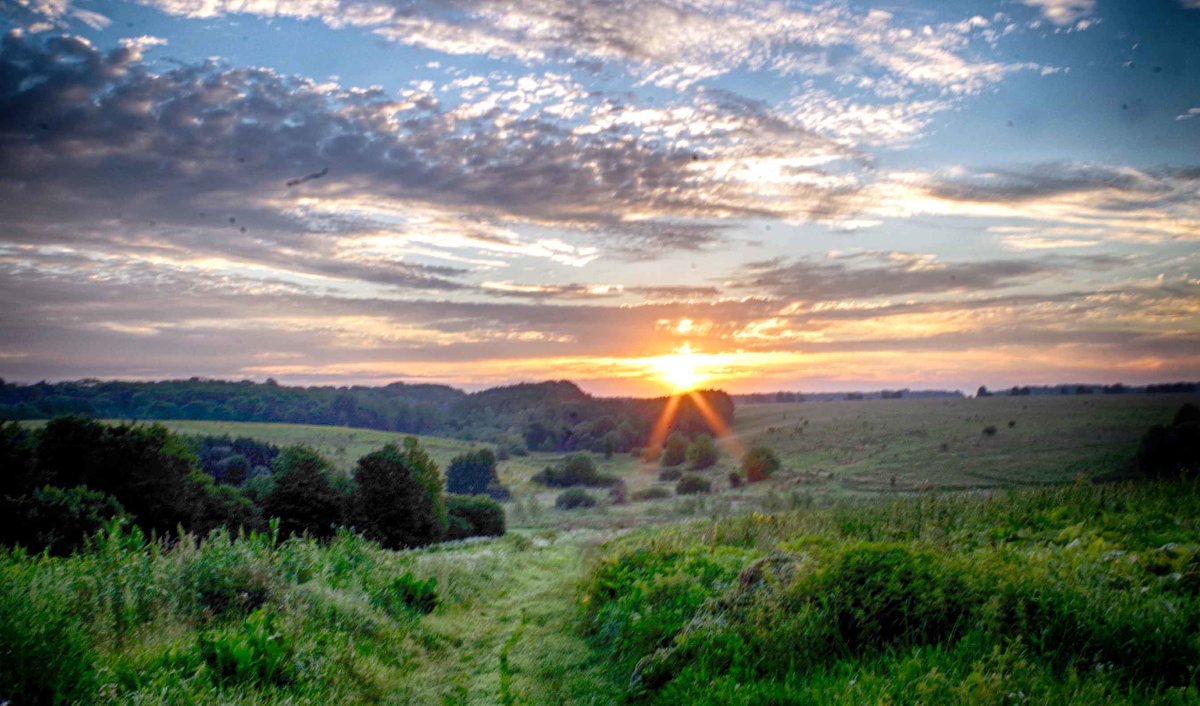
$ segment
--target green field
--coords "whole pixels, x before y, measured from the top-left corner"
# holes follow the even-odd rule
[[[508,535],[393,553],[345,533],[326,546],[302,539],[187,537],[169,549],[119,532],[71,558],[41,558],[10,551],[0,556],[0,679],[78,703],[133,704],[893,704],[1200,704],[1200,490],[1195,483],[1092,483],[1129,474],[1140,435],[1194,397],[1132,395],[812,403],[742,406],[719,463],[702,474],[716,481],[715,494],[600,506],[582,512],[552,509],[556,492],[531,483],[529,476],[564,455],[537,453],[500,462],[500,478],[513,489]],[[277,424],[165,421],[179,433],[245,435],[280,445],[308,443],[348,472],[358,456],[404,435],[355,429]],[[736,467],[736,451],[761,442],[779,451],[784,467],[767,482],[731,490],[725,477]],[[596,462],[634,490],[659,485],[657,465],[626,454]],[[406,607],[405,578],[436,580],[437,607],[430,614]],[[470,446],[467,441],[421,438],[441,465]]]

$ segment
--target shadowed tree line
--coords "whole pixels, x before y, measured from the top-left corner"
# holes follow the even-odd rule
[[[622,453],[645,446],[654,424],[667,405],[668,397],[650,399],[596,398],[567,381],[518,384],[471,393],[442,385],[394,383],[383,387],[288,387],[277,384],[194,379],[153,382],[106,382],[93,380],[25,385],[0,382],[0,419],[44,419],[62,415],[81,415],[113,419],[152,420],[176,419],[297,423],[345,426],[495,442],[501,454],[520,454],[530,450]],[[689,395],[682,397],[670,429],[688,434],[716,433]],[[727,427],[733,422],[734,402],[724,391],[697,392]],[[251,469],[260,464],[247,455]]]
[[[106,425],[84,417],[58,417],[35,431],[12,423],[0,425],[0,509],[7,517],[0,530],[0,542],[59,555],[69,554],[105,524],[122,519],[160,537],[170,537],[181,530],[204,534],[214,529],[264,530],[271,526],[283,536],[306,534],[321,539],[332,537],[338,527],[350,527],[387,548],[414,547],[448,539],[504,533],[504,509],[492,498],[446,496],[438,466],[413,436],[399,445],[389,444],[360,458],[351,478],[334,474],[330,462],[310,448],[299,446],[280,449],[256,442],[241,443],[240,450],[270,466],[251,466],[256,472],[248,477],[230,473],[229,458],[246,454],[210,455],[211,466],[204,465],[200,454],[217,447],[233,451],[239,444],[222,445],[227,437],[188,439],[157,425]],[[481,470],[495,479],[495,458],[490,457],[491,468]],[[451,463],[463,465],[465,456]]]

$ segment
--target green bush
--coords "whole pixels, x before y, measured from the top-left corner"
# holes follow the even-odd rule
[[[546,468],[532,477],[531,481],[550,487],[571,487],[576,486],[605,487],[614,485],[620,481],[616,477],[599,473],[596,469],[591,457],[587,454],[572,454],[555,466]]]
[[[274,566],[249,543],[235,540],[224,530],[217,530],[197,546],[193,555],[179,567],[173,594],[186,613],[205,621],[230,615],[247,614],[257,610],[267,602],[278,577]]]
[[[675,489],[676,495],[687,495],[707,493],[711,493],[711,482],[707,479],[697,475],[691,474],[686,474],[678,482]]]
[[[35,490],[31,495],[14,498],[0,498],[0,510],[7,519],[3,542],[23,546],[35,554],[45,550],[56,556],[66,556],[82,546],[87,538],[115,519],[127,517],[120,503],[110,496],[81,486],[69,489],[48,486]]]
[[[294,668],[292,664],[293,650],[290,640],[273,615],[263,610],[256,610],[235,626],[203,633],[199,637],[197,650],[218,683],[248,684],[262,686],[286,684],[294,678]]]
[[[714,465],[720,456],[712,437],[706,434],[701,434],[696,436],[688,446],[687,459],[690,467],[695,470],[705,469]]]
[[[496,501],[485,495],[466,496],[462,495],[447,495],[447,508],[449,519],[447,538],[453,540],[476,536],[501,536],[506,532],[504,508]]]
[[[631,494],[631,499],[635,501],[643,501],[668,498],[672,497],[672,493],[669,489],[659,486],[653,486],[636,491]]]
[[[571,488],[558,495],[555,501],[555,505],[558,509],[565,510],[580,508],[594,507],[597,502],[593,496],[581,488]]]
[[[0,703],[47,705],[69,703],[84,703],[90,698],[95,681],[94,666],[95,656],[90,643],[85,618],[74,614],[72,600],[50,562],[29,560],[24,550],[0,551]]]
[[[773,449],[761,445],[750,448],[745,454],[741,462],[741,468],[745,476],[746,482],[753,483],[765,480],[781,467],[780,459]]]
[[[663,449],[661,457],[661,464],[664,468],[677,466],[682,464],[686,460],[689,446],[687,437],[679,432],[675,432],[669,436]]]
[[[354,509],[358,527],[366,537],[390,549],[423,546],[439,540],[446,534],[448,518],[437,466],[415,437],[405,437],[402,448],[391,444],[360,458],[355,473]]]
[[[678,481],[683,475],[683,471],[678,468],[664,468],[659,472],[658,479],[661,481],[665,482]]]

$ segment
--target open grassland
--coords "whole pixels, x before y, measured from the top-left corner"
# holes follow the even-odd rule
[[[1190,483],[1062,487],[838,502],[829,507],[609,532],[594,530],[518,532],[502,537],[392,553],[345,532],[325,546],[300,538],[278,543],[269,536],[184,538],[169,549],[123,530],[102,535],[89,550],[68,558],[30,557],[17,550],[0,553],[0,680],[19,703],[176,704],[920,704],[1200,704],[1200,488]]]
[[[1200,403],[1197,395],[1075,395],[955,399],[911,399],[744,405],[738,407],[732,433],[718,443],[722,455],[716,465],[699,473],[713,484],[713,494],[683,497],[674,496],[675,482],[659,480],[660,465],[635,455],[593,456],[599,472],[623,479],[629,496],[653,487],[670,494],[664,499],[613,505],[602,488],[590,491],[599,501],[596,508],[566,511],[553,508],[559,489],[549,489],[529,481],[535,473],[562,460],[568,454],[537,452],[500,461],[498,471],[501,482],[513,491],[513,501],[506,504],[510,526],[532,528],[624,528],[696,517],[728,517],[756,511],[772,512],[825,504],[842,498],[1062,483],[1084,479],[1125,478],[1130,472],[1139,437],[1150,425],[1168,422],[1183,402]],[[332,426],[185,420],[160,422],[181,434],[246,436],[280,446],[303,443],[316,449],[344,473],[350,473],[359,457],[389,442],[400,442],[405,434]],[[784,465],[768,482],[731,489],[728,474],[738,471],[741,452],[755,445],[765,445],[777,451]],[[452,457],[483,444],[422,435],[420,441],[444,470]]]

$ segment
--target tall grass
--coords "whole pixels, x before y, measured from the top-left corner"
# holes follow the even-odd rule
[[[635,533],[610,544],[581,587],[581,620],[595,648],[626,676],[629,700],[650,703],[1196,703],[1200,698],[1200,491],[1192,485],[1077,487],[836,506],[778,515],[767,514]]]

